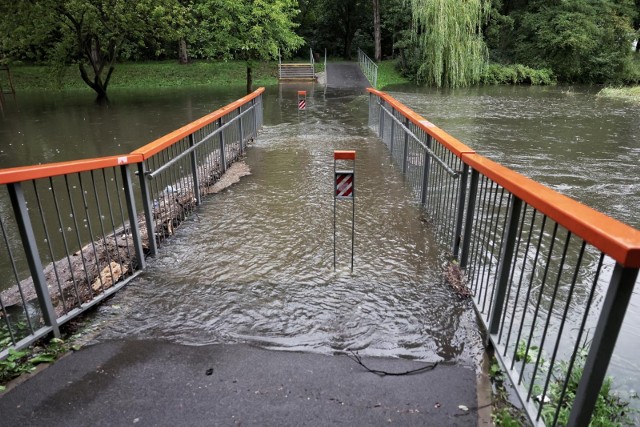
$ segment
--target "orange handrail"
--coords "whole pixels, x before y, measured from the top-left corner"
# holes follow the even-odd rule
[[[146,160],[164,149],[172,145],[205,126],[219,119],[225,115],[231,110],[236,109],[262,94],[266,89],[262,87],[249,94],[227,105],[168,134],[163,136],[136,150],[131,153],[141,155]]]
[[[369,88],[368,91],[382,98],[394,108],[457,155],[463,162],[487,177],[570,231],[605,253],[625,267],[640,268],[640,230],[616,220],[552,189],[478,154],[401,103],[385,93]]]
[[[68,174],[77,173],[106,168],[142,162],[142,156],[133,154],[128,155],[116,156],[61,162],[39,165],[0,169],[0,184],[8,184]]]
[[[389,95],[385,93],[372,88],[366,88],[369,92],[378,96],[386,101],[390,105],[417,126],[437,140],[450,151],[460,158],[464,153],[475,153],[475,151],[432,123],[427,120]]]

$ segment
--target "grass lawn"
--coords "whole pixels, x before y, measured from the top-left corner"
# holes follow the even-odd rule
[[[199,61],[186,65],[181,65],[174,61],[127,63],[117,64],[110,81],[109,88],[153,88],[208,85],[225,86],[246,86],[246,63],[242,61],[213,62]],[[90,88],[82,81],[77,66],[68,66],[59,71],[48,66],[12,65],[11,71],[16,91],[35,90],[61,90]],[[277,84],[277,62],[254,62],[253,73],[253,80],[254,88],[263,85]]]
[[[383,90],[387,86],[395,84],[399,84],[412,83],[408,79],[400,74],[395,65],[396,60],[385,60],[378,63],[378,70],[377,85],[379,90]]]

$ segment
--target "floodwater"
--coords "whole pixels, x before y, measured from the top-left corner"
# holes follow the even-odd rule
[[[265,127],[246,157],[253,174],[223,193],[206,200],[197,215],[180,227],[178,234],[163,247],[142,276],[98,310],[100,318],[107,321],[100,339],[127,337],[162,338],[189,344],[248,342],[271,348],[329,353],[351,349],[370,355],[402,357],[428,361],[442,360],[475,365],[482,346],[471,307],[454,296],[442,279],[443,248],[437,247],[398,171],[391,165],[385,148],[367,128],[367,96],[345,92],[324,92],[321,86],[268,87],[265,97]],[[495,87],[442,91],[397,87],[391,94],[480,153],[638,228],[637,210],[640,205],[640,125],[634,104],[597,98],[589,90],[554,87]],[[241,90],[195,90],[113,94],[110,108],[95,106],[86,95],[38,98],[20,97],[17,108],[5,108],[5,117],[0,122],[0,167],[124,153],[243,95]],[[332,153],[336,149],[357,149],[354,273],[350,273],[351,204],[344,201],[337,205],[337,270],[333,269],[333,244]],[[640,366],[636,356],[640,351],[640,298],[636,289],[611,366],[618,387],[626,393],[640,385]],[[297,113],[296,90],[309,90],[308,111]]]

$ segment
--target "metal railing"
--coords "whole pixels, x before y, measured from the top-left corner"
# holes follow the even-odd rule
[[[370,88],[369,125],[386,144],[397,167],[401,169],[411,190],[424,208],[430,223],[458,263],[496,356],[515,387],[516,392],[533,424],[556,425],[569,410],[567,425],[588,425],[603,381],[640,267],[640,231],[614,220],[480,155],[386,94]],[[569,382],[576,376],[580,378],[577,388]]]
[[[373,88],[377,88],[378,65],[372,60],[358,47],[358,60],[360,67]]]
[[[187,125],[127,155],[0,170],[0,271],[4,279],[0,283],[0,359],[5,358],[11,349],[24,348],[50,333],[58,337],[60,326],[117,291],[139,274],[145,266],[145,254],[156,254],[157,248],[195,208],[230,164],[244,152],[249,140],[255,138],[263,120],[262,88],[249,95]],[[134,186],[131,167],[137,169],[139,186]],[[143,213],[138,214],[137,206],[142,200]]]

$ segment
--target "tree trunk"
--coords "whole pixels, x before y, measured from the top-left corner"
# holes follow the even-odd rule
[[[184,38],[180,38],[179,43],[179,63],[182,64],[187,64],[189,63],[189,59],[187,45],[186,41]]]
[[[380,15],[379,0],[372,0],[373,7],[374,21],[374,36],[375,52],[374,57],[376,62],[381,62],[381,24]]]
[[[252,67],[250,63],[247,63],[247,69],[246,73],[247,79],[247,87],[246,85],[247,90],[247,94],[249,94],[254,91],[253,90],[252,71]]]

